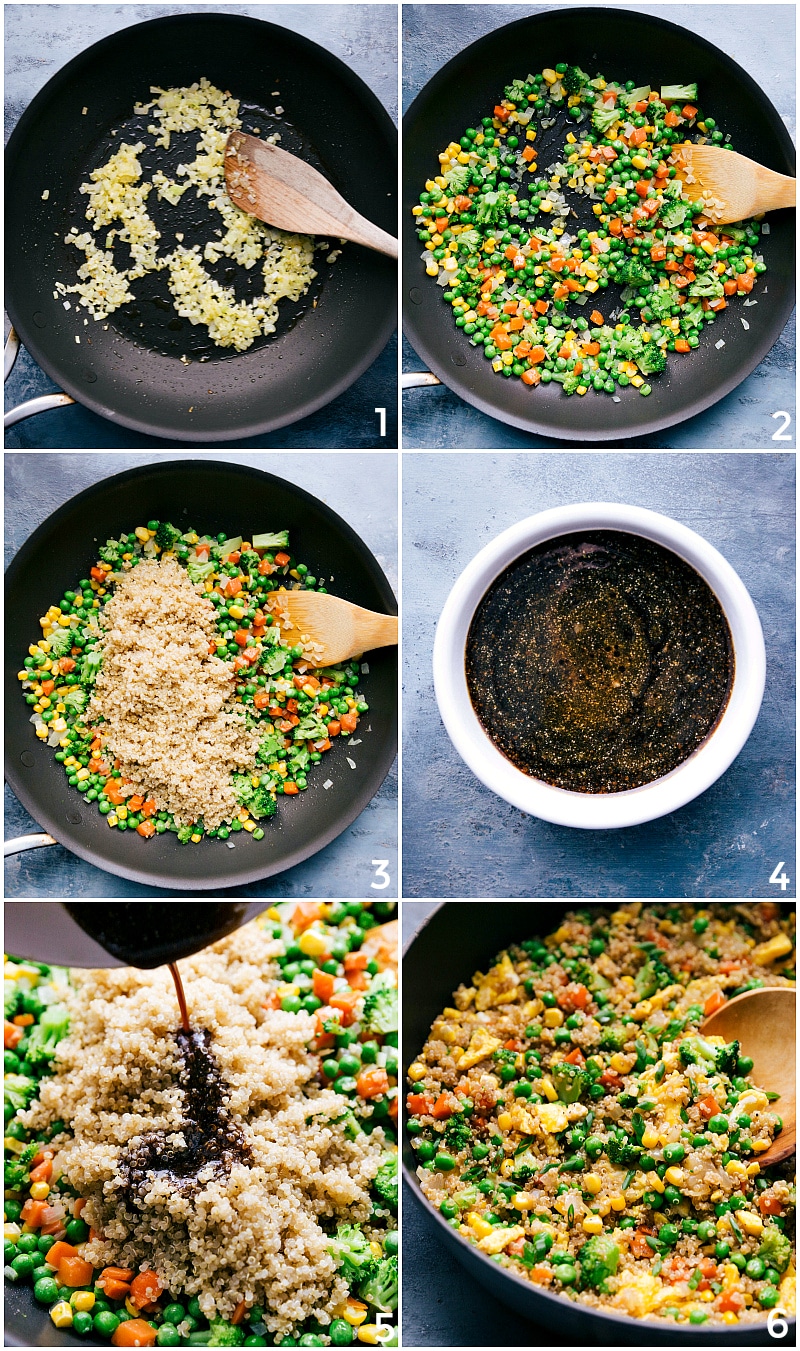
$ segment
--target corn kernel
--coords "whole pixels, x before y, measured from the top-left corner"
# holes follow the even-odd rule
[[[128,814],[128,810],[126,806],[120,805],[117,809],[116,813],[118,820],[123,820],[127,819]]]
[[[53,1306],[50,1310],[50,1317],[55,1326],[59,1328],[71,1327],[73,1322],[73,1312],[70,1305],[67,1301],[63,1300]]]
[[[658,1134],[651,1125],[646,1126],[642,1136],[642,1146],[646,1149],[650,1149],[657,1146],[659,1139]]]
[[[650,1188],[655,1191],[662,1193],[665,1191],[665,1184],[659,1177],[657,1173],[654,1171],[646,1174],[647,1181]]]
[[[582,1223],[582,1227],[583,1231],[589,1234],[598,1234],[603,1232],[603,1223],[600,1216],[590,1215],[585,1217]]]
[[[664,1177],[666,1182],[677,1187],[683,1184],[685,1177],[685,1172],[682,1168],[675,1166],[671,1166],[666,1169]]]
[[[472,1231],[480,1238],[486,1237],[494,1232],[494,1227],[475,1212],[470,1212],[467,1218],[467,1224]]]
[[[619,1052],[615,1052],[610,1058],[610,1067],[620,1074],[627,1074],[632,1067],[634,1062],[634,1058]]]
[[[513,1119],[510,1113],[506,1112],[502,1112],[498,1115],[497,1120],[498,1128],[502,1131],[510,1130],[513,1124]]]
[[[647,168],[648,166],[647,158],[641,155],[636,155],[631,157],[631,166],[641,171]]]
[[[44,1200],[48,1197],[50,1190],[50,1186],[48,1182],[42,1181],[33,1183],[30,1188],[30,1195],[35,1201]]]
[[[345,1308],[341,1313],[341,1317],[353,1327],[358,1327],[365,1322],[367,1315],[367,1306],[360,1301],[351,1298],[347,1300]]]
[[[5,1151],[18,1155],[22,1154],[26,1147],[25,1143],[12,1137],[6,1137],[4,1140],[4,1147]]]
[[[18,1224],[10,1222],[4,1222],[4,1239],[6,1242],[17,1243],[22,1231]]]
[[[426,1066],[418,1062],[414,1062],[409,1068],[408,1073],[408,1078],[412,1080],[412,1082],[417,1082],[423,1078],[424,1078],[427,1072]]]
[[[735,1159],[731,1159],[725,1166],[725,1170],[729,1176],[747,1176],[747,1168],[743,1163]]]
[[[389,1334],[388,1326],[384,1325],[372,1324],[365,1323],[358,1328],[357,1339],[361,1342],[369,1345],[380,1346],[385,1343]]]
[[[524,1192],[518,1192],[513,1199],[513,1205],[515,1209],[523,1211],[530,1209],[535,1209],[538,1204],[537,1200],[530,1193]]]
[[[513,1158],[507,1158],[502,1163],[499,1170],[502,1177],[509,1178],[514,1171],[515,1166],[515,1162]]]
[[[728,1311],[722,1315],[722,1321],[727,1324],[734,1324],[738,1322],[738,1316],[732,1311]]]
[[[593,1195],[598,1194],[602,1188],[602,1181],[599,1175],[590,1172],[585,1175],[583,1181],[583,1189]]]
[[[94,1293],[90,1291],[76,1291],[70,1297],[70,1303],[75,1311],[82,1312],[88,1312],[92,1310],[96,1301],[96,1297]]]
[[[614,1194],[610,1199],[612,1210],[619,1212],[625,1209],[626,1203],[624,1195],[618,1194]]]
[[[760,1164],[754,1162],[747,1165],[746,1172],[748,1177],[752,1177],[757,1176],[760,1172]]]
[[[751,1212],[739,1212],[737,1215],[737,1221],[744,1232],[751,1236],[758,1236],[763,1232],[764,1226],[761,1217]]]
[[[231,618],[241,620],[245,614],[245,610],[240,606],[235,605],[230,607],[228,612]]]
[[[554,1102],[558,1099],[558,1094],[554,1087],[551,1080],[547,1077],[543,1077],[540,1081],[541,1091],[550,1102]]]
[[[542,73],[544,79],[547,84],[550,85],[554,84],[558,78],[555,70],[549,68],[545,68]]]
[[[297,941],[298,945],[305,956],[317,957],[328,951],[330,940],[310,927],[302,933]]]
[[[114,813],[109,813],[106,818],[107,824],[111,827],[116,827],[118,823],[118,816]]]
[[[545,1011],[543,1020],[545,1027],[552,1028],[560,1027],[564,1020],[564,1014],[559,1008],[550,1008]]]

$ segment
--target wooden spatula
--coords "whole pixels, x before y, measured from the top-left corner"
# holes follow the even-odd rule
[[[329,666],[363,654],[369,650],[398,643],[398,618],[364,609],[333,595],[308,591],[273,592],[268,607],[280,625],[283,637],[294,645],[303,644],[304,658],[311,667]]]
[[[752,1082],[760,1088],[780,1094],[773,1108],[782,1117],[783,1129],[765,1152],[756,1157],[760,1165],[779,1162],[796,1152],[796,995],[793,987],[783,986],[748,991],[730,1000],[703,1022],[702,1032],[723,1036],[726,1041],[739,1040],[742,1052],[753,1059]]]
[[[330,236],[332,240],[342,238],[368,247],[396,259],[398,255],[398,241],[362,216],[351,207],[321,173],[297,157],[256,137],[235,130],[228,138],[225,155],[225,174],[228,193],[235,205],[276,228],[297,233]]]
[[[796,180],[768,169],[740,154],[717,146],[686,143],[674,147],[673,158],[679,177],[693,200],[706,203],[703,215],[714,224],[733,223],[774,209],[796,207]]]

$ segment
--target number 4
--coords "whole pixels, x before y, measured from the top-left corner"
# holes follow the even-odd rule
[[[781,891],[785,891],[790,882],[789,876],[780,871],[784,866],[784,861],[780,861],[776,866],[769,879],[770,884],[780,885]]]

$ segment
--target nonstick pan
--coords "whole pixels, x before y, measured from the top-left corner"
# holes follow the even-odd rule
[[[241,831],[232,850],[222,841],[204,839],[197,845],[181,846],[172,832],[143,841],[133,832],[112,831],[98,811],[69,786],[52,750],[35,738],[16,674],[29,646],[40,635],[38,617],[88,570],[105,540],[150,519],[162,519],[203,532],[236,534],[274,528],[289,530],[292,547],[318,577],[332,578],[330,589],[347,600],[374,610],[396,614],[396,603],[388,581],[367,546],[339,516],[304,490],[276,477],[248,467],[211,460],[179,460],[136,469],[108,478],[68,501],[39,526],[15,556],[7,572],[5,701],[6,715],[6,777],[13,791],[36,820],[60,843],[94,865],[145,885],[192,891],[213,890],[254,882],[288,869],[326,846],[356,818],[377,792],[396,754],[397,654],[391,647],[371,653],[363,687],[370,709],[362,720],[357,753],[336,742],[303,794],[282,801],[261,842]],[[347,764],[348,753],[357,762],[355,772]],[[322,788],[327,778],[334,781],[329,791]]]
[[[436,908],[406,947],[403,957],[403,1074],[423,1047],[434,1019],[452,1000],[452,993],[477,970],[485,970],[493,958],[509,944],[553,933],[574,904],[554,901],[502,902],[445,902]],[[442,1242],[473,1277],[503,1303],[541,1327],[552,1329],[574,1345],[641,1346],[747,1346],[775,1344],[765,1324],[701,1327],[650,1322],[584,1306],[531,1283],[500,1266],[457,1233],[421,1193],[416,1174],[416,1157],[403,1131],[403,1173],[416,1202],[421,1205]],[[618,907],[612,902],[589,907],[610,912]],[[792,1343],[792,1326],[787,1341]]]
[[[210,344],[205,328],[180,320],[170,305],[163,272],[133,282],[137,300],[103,321],[83,323],[83,307],[65,310],[54,281],[73,282],[84,255],[62,241],[73,225],[86,230],[80,185],[121,141],[110,134],[124,126],[127,139],[147,127],[147,116],[132,122],[133,105],[150,100],[150,87],[186,86],[204,77],[241,100],[245,131],[280,132],[282,147],[305,158],[323,172],[358,211],[392,234],[396,233],[396,129],[378,99],[347,66],[315,43],[275,24],[227,13],[201,12],[159,18],[121,30],[94,45],[60,70],[33,99],[10,137],[6,168],[6,305],[14,327],[31,354],[61,388],[100,415],[148,435],[193,443],[220,442],[266,432],[307,416],[345,390],[380,353],[396,323],[396,276],[393,262],[367,249],[347,244],[333,265],[316,251],[317,278],[307,298],[295,305],[282,300],[277,334],[240,354]],[[186,247],[203,237],[198,218],[205,211],[205,239],[220,222],[189,189],[178,208],[168,209],[151,193],[148,207],[159,224],[186,233]],[[227,276],[224,259],[209,269],[222,283],[245,287],[240,299],[255,293],[259,265],[246,275]],[[167,172],[194,157],[198,133],[173,137]],[[118,264],[128,262],[123,246]]]
[[[652,381],[652,394],[645,399],[632,388],[619,390],[620,403],[601,395],[566,398],[556,384],[534,388],[495,375],[488,360],[454,326],[451,308],[441,298],[440,288],[425,274],[410,213],[425,182],[434,171],[439,151],[492,108],[510,80],[564,61],[575,62],[592,74],[644,84],[698,82],[701,105],[732,138],[736,150],[783,174],[794,174],[794,147],[779,114],[747,72],[709,42],[665,20],[627,10],[594,7],[551,11],[513,22],[486,35],[453,57],[428,83],[410,106],[403,123],[403,301],[405,330],[412,345],[434,373],[458,395],[488,415],[537,435],[576,442],[607,442],[651,434],[693,416],[728,394],[755,368],[779,338],[790,315],[794,299],[795,223],[793,211],[777,211],[770,218],[770,233],[760,246],[768,269],[753,293],[759,303],[744,310],[740,302],[730,305],[687,358],[672,357],[666,374]]]

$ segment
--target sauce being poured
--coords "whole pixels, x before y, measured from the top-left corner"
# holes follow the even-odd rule
[[[186,999],[182,980],[176,963],[169,963],[169,968],[174,983],[179,1006],[183,1030],[187,1035],[191,1032]]]
[[[153,1181],[166,1180],[172,1191],[185,1195],[193,1193],[213,1178],[224,1176],[235,1162],[250,1162],[251,1154],[242,1130],[224,1103],[228,1089],[210,1047],[210,1032],[178,1030],[175,1040],[182,1055],[182,1066],[178,1082],[184,1094],[184,1119],[180,1128],[186,1145],[176,1146],[169,1138],[174,1132],[155,1131],[138,1138],[122,1156],[119,1165],[122,1181],[119,1191],[124,1202],[132,1209],[141,1209],[145,1194],[152,1188]]]
[[[734,671],[734,654],[728,625],[716,596],[693,568],[664,547],[635,535],[614,531],[589,531],[548,540],[512,563],[485,594],[473,617],[466,645],[466,674],[471,700],[482,725],[498,747],[521,771],[555,786],[587,793],[621,792],[650,782],[672,771],[697,749],[717,724],[727,704]]]

